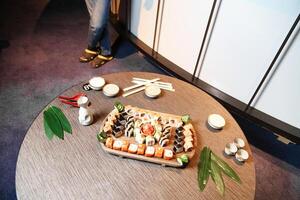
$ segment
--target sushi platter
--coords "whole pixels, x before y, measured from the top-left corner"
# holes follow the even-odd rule
[[[125,106],[118,102],[116,102],[114,108],[101,123],[100,131],[97,137],[104,151],[121,157],[125,157],[150,162],[160,164],[164,166],[179,167],[185,167],[195,154],[195,146],[197,143],[195,130],[192,125],[189,115],[180,116],[153,111],[127,105]]]

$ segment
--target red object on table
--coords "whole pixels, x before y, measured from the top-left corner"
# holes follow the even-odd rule
[[[71,105],[75,107],[79,107],[77,103],[77,101],[80,97],[85,96],[87,95],[83,93],[77,93],[77,94],[71,97],[64,96],[60,96],[58,97],[62,103],[68,104]]]

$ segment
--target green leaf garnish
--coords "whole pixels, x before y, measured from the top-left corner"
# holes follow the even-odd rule
[[[124,109],[124,105],[123,104],[119,102],[115,102],[114,104],[115,108],[119,111],[117,112],[122,112]]]
[[[241,183],[240,177],[237,174],[228,164],[212,152],[211,155],[211,160],[215,162],[222,170],[227,176],[239,183]]]
[[[189,122],[191,118],[190,119],[190,115],[183,115],[181,118],[182,122],[186,124]]]
[[[216,187],[219,192],[222,196],[224,196],[225,188],[224,182],[222,176],[220,167],[212,160],[211,159],[210,166],[210,170],[211,168],[210,172],[212,179],[216,185]]]
[[[203,191],[205,188],[207,184],[209,177],[210,159],[210,154],[211,150],[207,147],[204,147],[200,155],[200,161],[198,165],[198,184],[201,191]]]
[[[62,126],[58,118],[54,112],[52,110],[48,109],[49,110],[44,111],[44,120],[47,121],[43,124],[47,123],[48,127],[52,132],[54,134],[59,137],[59,138],[64,139],[64,135]],[[45,129],[46,131],[46,128]]]
[[[47,138],[50,140],[53,138],[54,134],[50,128],[46,120],[44,120],[44,128]]]
[[[71,134],[72,134],[72,130],[70,122],[68,120],[64,114],[59,108],[54,106],[50,106],[48,110],[52,110],[56,115],[58,118],[62,126],[63,130]]]

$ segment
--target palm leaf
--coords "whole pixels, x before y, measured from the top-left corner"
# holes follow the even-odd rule
[[[64,135],[62,126],[58,118],[54,112],[50,109],[49,109],[45,111],[44,112],[44,119],[46,122],[44,124],[46,123],[51,131],[57,136],[62,139],[64,139]]]
[[[62,111],[58,107],[54,106],[50,106],[48,110],[52,110],[58,118],[64,131],[68,132],[68,133],[72,134],[72,130],[70,122],[68,120]]]
[[[211,171],[210,169],[210,171],[212,179],[216,185],[216,187],[219,193],[223,196],[224,196],[225,188],[224,182],[222,176],[221,172],[221,168],[212,160],[211,159],[210,166]]]
[[[44,128],[47,138],[50,140],[53,138],[54,134],[50,128],[46,120],[45,119],[45,115],[44,117]]]
[[[215,154],[212,151],[211,153],[211,160],[215,162],[226,175],[232,179],[239,183],[241,183],[241,180],[237,173],[224,161]]]
[[[208,147],[204,147],[200,155],[200,161],[198,165],[198,184],[201,192],[202,191],[205,189],[205,188],[209,179],[209,171],[210,165],[209,167],[210,161],[210,154],[211,150]]]

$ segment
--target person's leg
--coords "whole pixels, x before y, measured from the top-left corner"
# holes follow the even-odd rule
[[[95,4],[95,0],[85,0],[86,5],[88,12],[90,16],[91,19],[92,14]]]
[[[110,56],[111,54],[111,47],[110,38],[108,30],[108,29],[107,25],[104,30],[101,38],[100,39],[100,45],[101,51],[101,55],[106,56]]]
[[[111,50],[110,49],[110,44],[106,42],[109,40],[108,35],[109,34],[105,34],[105,30],[108,22],[109,17],[110,1],[111,0],[95,0],[95,3],[90,20],[90,23],[88,37],[88,49],[90,50],[94,50],[94,51],[98,48],[96,48],[99,41],[101,42],[103,37],[105,42],[104,44],[108,46],[103,46],[103,48],[108,48],[107,51]]]

